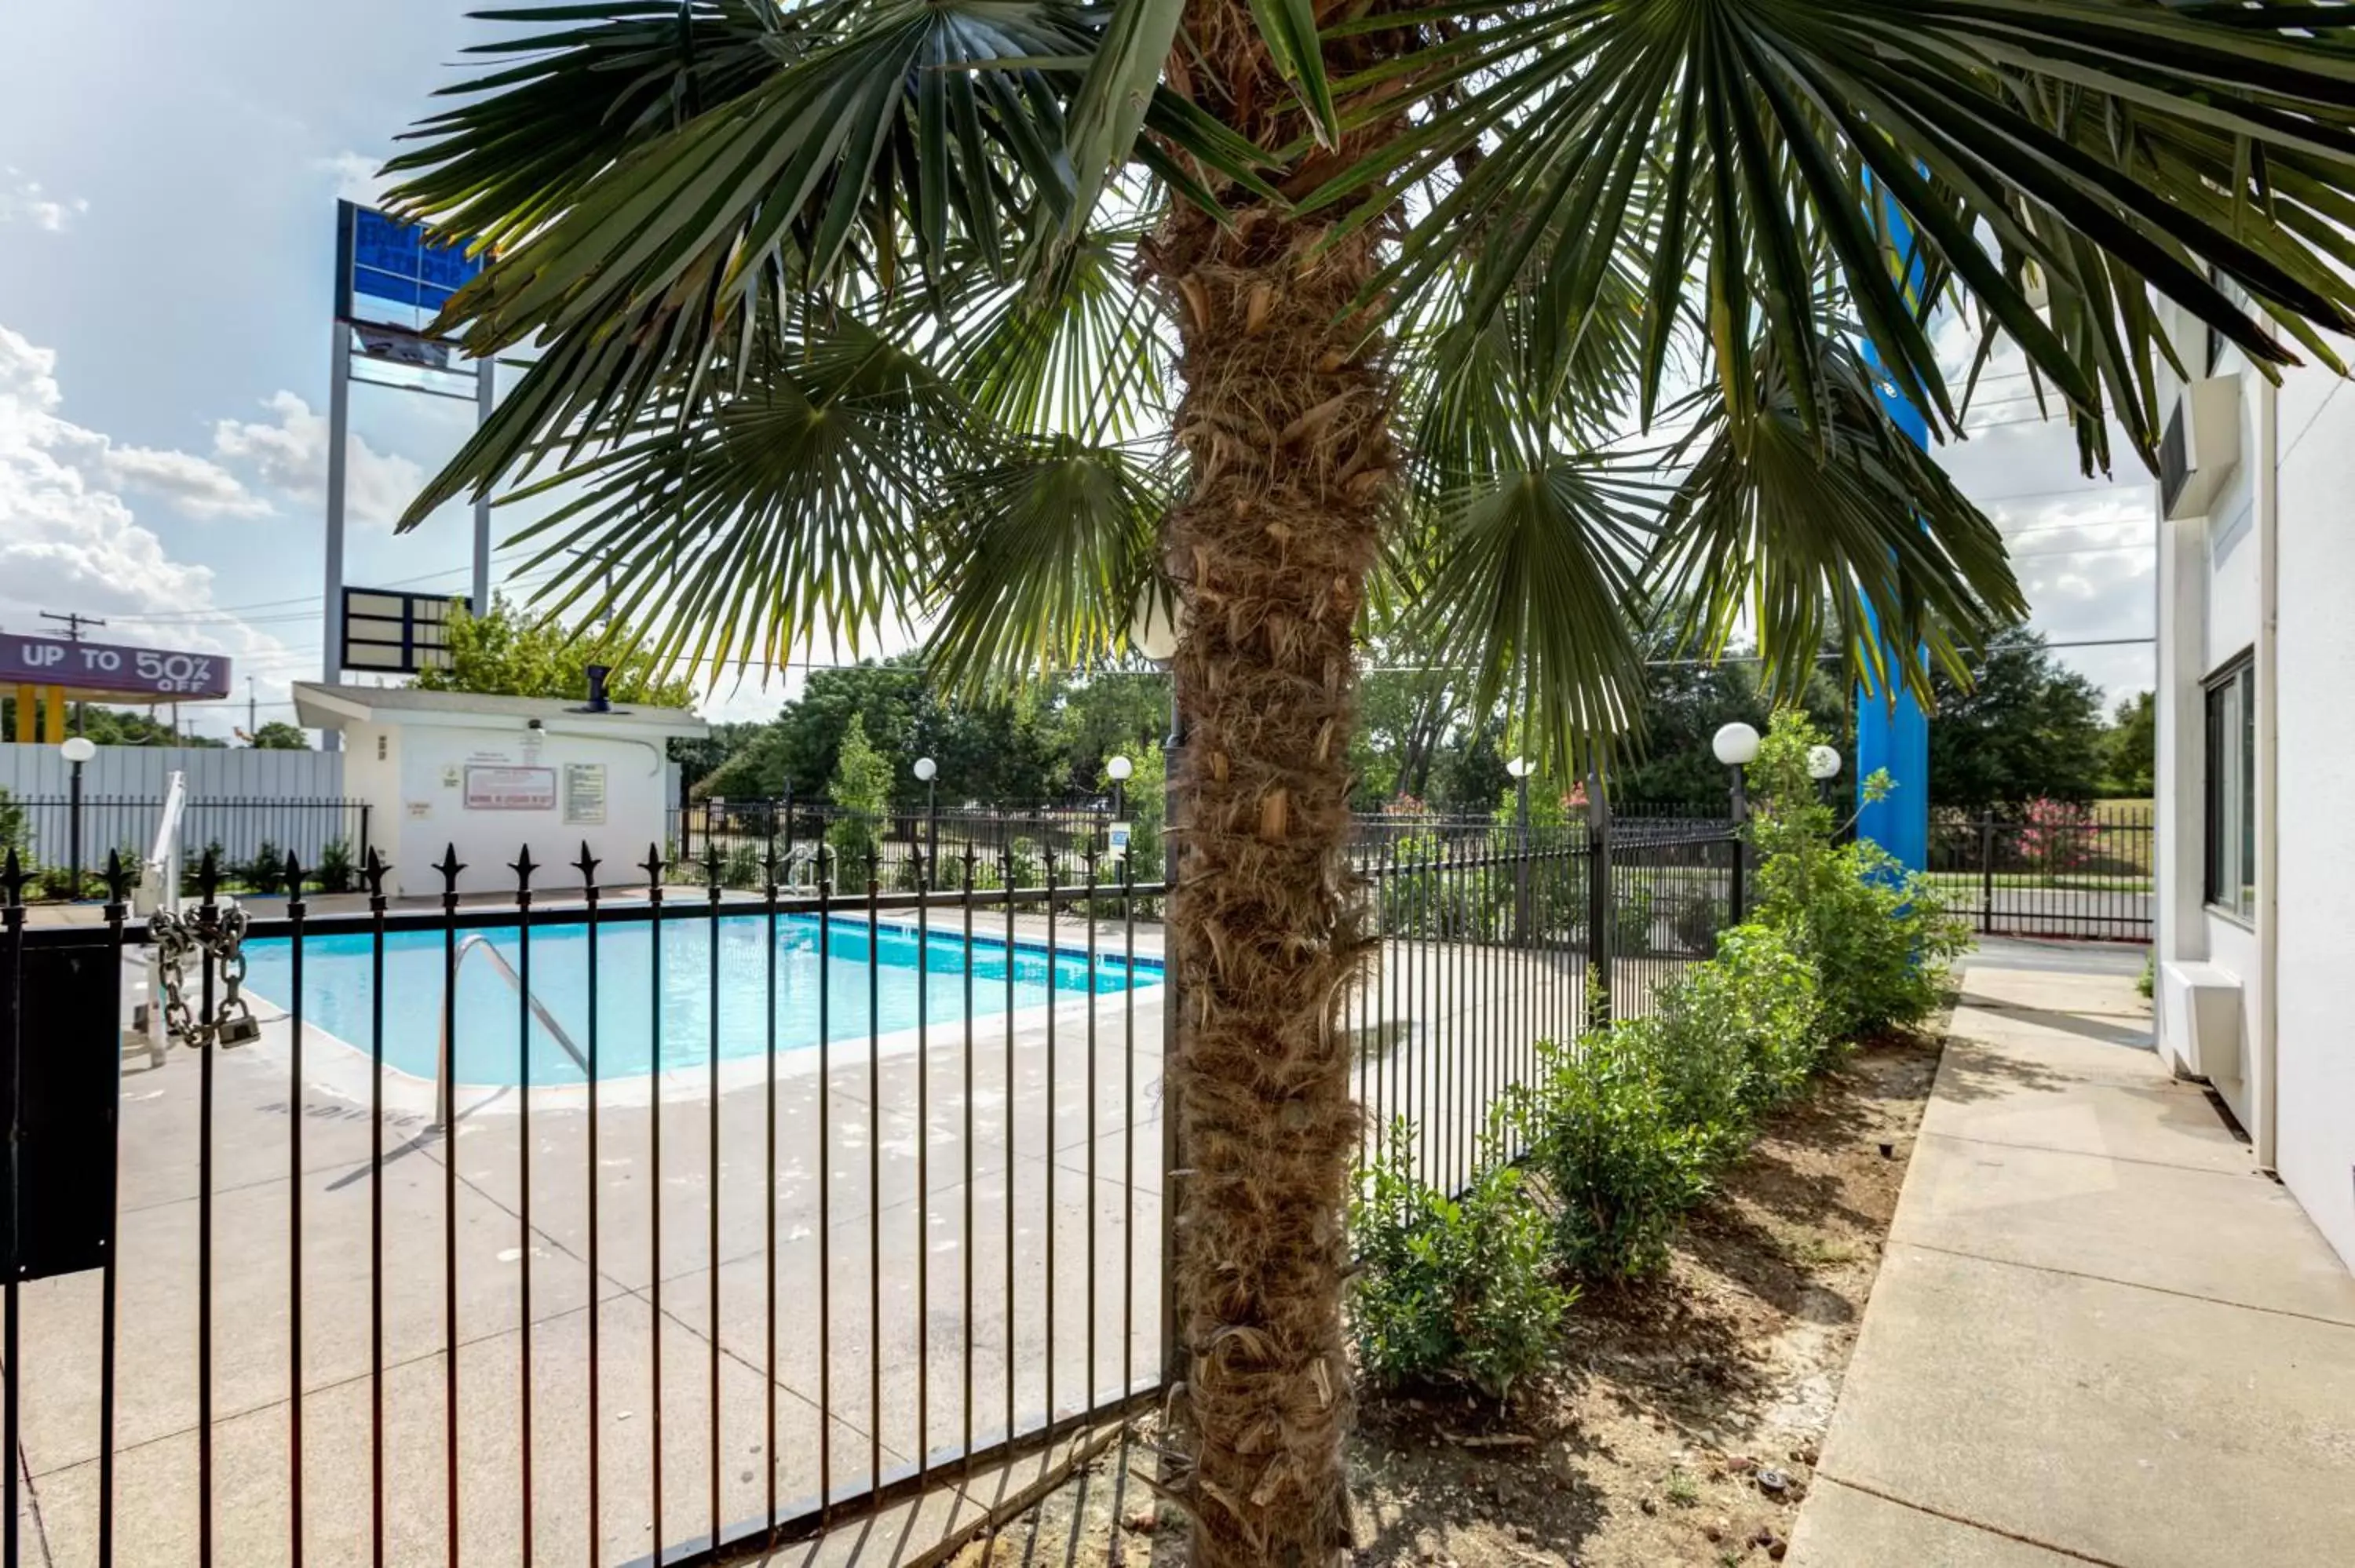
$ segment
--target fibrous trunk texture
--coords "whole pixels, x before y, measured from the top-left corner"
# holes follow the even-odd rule
[[[1184,348],[1177,434],[1191,460],[1191,492],[1167,521],[1166,552],[1188,610],[1175,672],[1186,733],[1178,762],[1179,878],[1172,933],[1184,1012],[1174,1072],[1180,1143],[1178,1289],[1194,1556],[1197,1565],[1332,1563],[1349,1545],[1343,1443],[1352,1407],[1340,1303],[1348,1254],[1344,1217],[1359,1123],[1339,1007],[1369,945],[1346,856],[1357,620],[1375,552],[1392,461],[1391,379],[1360,294],[1379,269],[1376,235],[1364,231],[1325,249],[1328,229],[1267,207],[1238,205],[1222,225],[1178,201],[1144,249],[1143,265],[1166,290]],[[1249,122],[1237,104],[1283,101],[1241,0],[1196,0],[1188,14],[1194,71],[1224,75],[1195,94],[1258,140],[1282,128]]]

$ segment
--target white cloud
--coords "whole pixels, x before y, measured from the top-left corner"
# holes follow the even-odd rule
[[[367,207],[380,207],[393,182],[380,175],[381,158],[350,150],[317,161],[316,166],[336,178],[336,196]]]
[[[115,446],[106,436],[65,419],[54,354],[0,324],[0,626],[26,632],[40,628],[40,610],[74,611],[107,619],[106,640],[228,654],[243,666],[293,668],[286,644],[213,609],[213,573],[207,567],[175,557],[116,489],[128,473],[229,498],[200,457]]]
[[[324,506],[329,442],[327,419],[295,393],[281,389],[263,403],[275,418],[266,421],[221,420],[215,428],[214,456],[247,468],[262,486],[293,495],[311,506]],[[348,518],[356,522],[389,527],[423,486],[426,476],[421,465],[404,456],[378,452],[356,434],[349,434],[346,493]]]
[[[48,232],[62,232],[72,221],[87,212],[90,205],[84,198],[62,199],[48,194],[38,181],[32,180],[13,165],[0,169],[0,224],[20,222]]]

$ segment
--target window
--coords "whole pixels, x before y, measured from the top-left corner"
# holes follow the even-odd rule
[[[2255,911],[2256,846],[2254,819],[2255,780],[2255,690],[2254,666],[2245,654],[2208,681],[2205,700],[2206,721],[2205,897],[2208,905],[2243,920],[2254,920]]]

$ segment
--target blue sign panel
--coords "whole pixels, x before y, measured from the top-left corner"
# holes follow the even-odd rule
[[[1929,720],[1915,696],[1903,684],[1896,665],[1909,656],[1904,651],[1885,647],[1893,690],[1877,694],[1858,692],[1857,778],[1859,793],[1857,834],[1875,842],[1906,869],[1919,871],[1926,868],[1929,832]],[[1900,393],[1884,368],[1877,347],[1868,339],[1861,348],[1883,410],[1917,446],[1928,449],[1929,432],[1925,414]],[[1875,191],[1888,228],[1898,249],[1891,263],[1909,298],[1918,298],[1926,270],[1904,213],[1885,191]],[[1879,801],[1863,800],[1862,785],[1876,770],[1888,772],[1895,788]],[[1909,657],[1917,661],[1923,656],[1917,649]]]
[[[464,243],[439,243],[423,228],[377,210],[339,202],[337,316],[352,320],[356,298],[364,297],[433,315],[440,312],[458,288],[483,270],[487,257],[468,254]]]

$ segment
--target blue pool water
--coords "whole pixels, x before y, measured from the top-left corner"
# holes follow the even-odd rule
[[[921,944],[913,928],[880,925],[871,938],[864,919],[833,917],[823,959],[817,916],[776,917],[774,1034],[768,1013],[770,920],[764,915],[665,921],[661,927],[658,971],[648,922],[604,922],[595,929],[597,1075],[602,1080],[646,1073],[657,1037],[664,1069],[708,1065],[713,1054],[711,942],[719,941],[717,1054],[723,1059],[814,1047],[821,1039],[821,993],[827,1039],[864,1044],[868,1036],[917,1027],[921,991],[929,1025],[957,1032],[967,1016],[966,977],[972,974],[971,1016],[978,1019],[1086,995],[1090,984],[1087,955],[1060,943],[1056,950],[976,933],[969,947],[961,931],[932,932]],[[405,931],[385,938],[383,1056],[387,1065],[429,1081],[434,1076],[442,1020],[446,953],[442,931]],[[510,1086],[522,1081],[517,992],[479,952],[464,959],[458,980],[454,1054],[459,1083]],[[368,1053],[372,1049],[374,994],[371,935],[360,931],[304,938],[304,1020]],[[590,927],[575,924],[532,927],[529,944],[531,990],[585,1054],[591,1042]],[[291,939],[258,938],[247,942],[249,992],[282,1009],[293,1003]],[[581,1082],[585,1075],[537,1018],[529,1027],[529,1081],[542,1086]],[[1159,961],[1099,953],[1093,974],[1098,995],[1161,983]],[[522,969],[520,932],[508,927],[483,932],[508,964]]]

